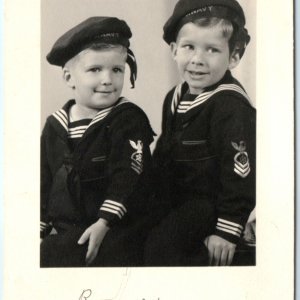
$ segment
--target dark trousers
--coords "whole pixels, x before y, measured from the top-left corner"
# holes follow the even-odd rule
[[[193,199],[185,202],[179,206],[172,209],[168,213],[155,228],[152,229],[147,240],[145,248],[144,260],[146,266],[204,266],[208,265],[208,252],[203,242],[208,235],[212,234],[215,228],[216,221],[214,205],[207,200]]]
[[[149,218],[144,218],[143,220],[133,223],[124,221],[110,229],[103,240],[96,258],[90,267],[142,266],[143,262],[143,255],[144,243],[146,239],[150,222]],[[85,260],[88,244],[88,241],[83,245],[78,245],[77,241],[83,233],[84,229],[79,227],[71,226],[68,228],[62,229],[58,228],[58,234],[50,235],[48,236],[42,241],[40,249],[40,263],[41,267],[86,267]]]

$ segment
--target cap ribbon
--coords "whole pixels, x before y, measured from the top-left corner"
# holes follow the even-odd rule
[[[133,52],[128,48],[127,49],[127,62],[130,68],[131,73],[130,76],[130,81],[132,85],[131,89],[135,87],[135,82],[137,78],[137,66],[136,59]]]

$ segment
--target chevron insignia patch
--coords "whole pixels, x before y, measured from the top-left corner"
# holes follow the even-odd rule
[[[232,145],[234,149],[238,151],[238,152],[234,157],[234,172],[243,178],[246,178],[250,172],[250,167],[248,155],[246,151],[246,145],[244,141],[240,141],[239,146],[237,143],[233,142],[231,142]]]
[[[140,175],[143,171],[143,144],[141,140],[139,140],[135,143],[134,141],[130,140],[129,141],[129,142],[133,149],[136,150],[131,156],[131,167],[136,173]]]

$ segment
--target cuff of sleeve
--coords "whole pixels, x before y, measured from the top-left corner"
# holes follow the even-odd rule
[[[102,218],[108,221],[109,226],[111,226],[115,223],[122,219],[127,212],[127,211],[124,205],[116,201],[110,200],[105,200],[99,210],[98,215],[99,218]]]
[[[240,239],[243,230],[243,226],[237,223],[223,219],[219,218],[216,226],[216,230],[215,234],[229,241],[230,242],[237,244]]]
[[[43,238],[50,234],[50,233],[52,229],[52,224],[43,222],[41,220],[40,225],[40,238]]]

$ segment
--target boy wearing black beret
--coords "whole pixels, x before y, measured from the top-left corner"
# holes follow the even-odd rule
[[[179,0],[172,15],[164,26],[164,40],[170,45],[172,54],[184,82],[175,87],[168,93],[164,102],[162,132],[154,152],[154,158],[157,174],[159,193],[162,203],[167,203],[169,207],[164,217],[151,233],[147,242],[145,257],[147,265],[230,265],[248,217],[255,204],[255,149],[256,113],[249,101],[249,97],[239,82],[232,77],[230,70],[237,66],[250,39],[245,27],[245,17],[242,9],[236,0]]]
[[[124,21],[110,17],[92,17],[74,27],[57,40],[47,57],[48,63],[62,67],[64,80],[74,93],[74,99],[68,101],[63,108],[55,112],[47,120],[41,137],[41,238],[41,267],[109,266],[129,266],[142,264],[142,245],[147,225],[148,204],[147,202],[150,189],[149,177],[151,166],[151,158],[149,146],[153,140],[153,132],[145,113],[138,107],[121,96],[124,81],[125,63],[129,64],[131,72],[130,81],[134,87],[137,71],[135,57],[129,47],[130,29]],[[49,234],[53,227],[58,234]]]

